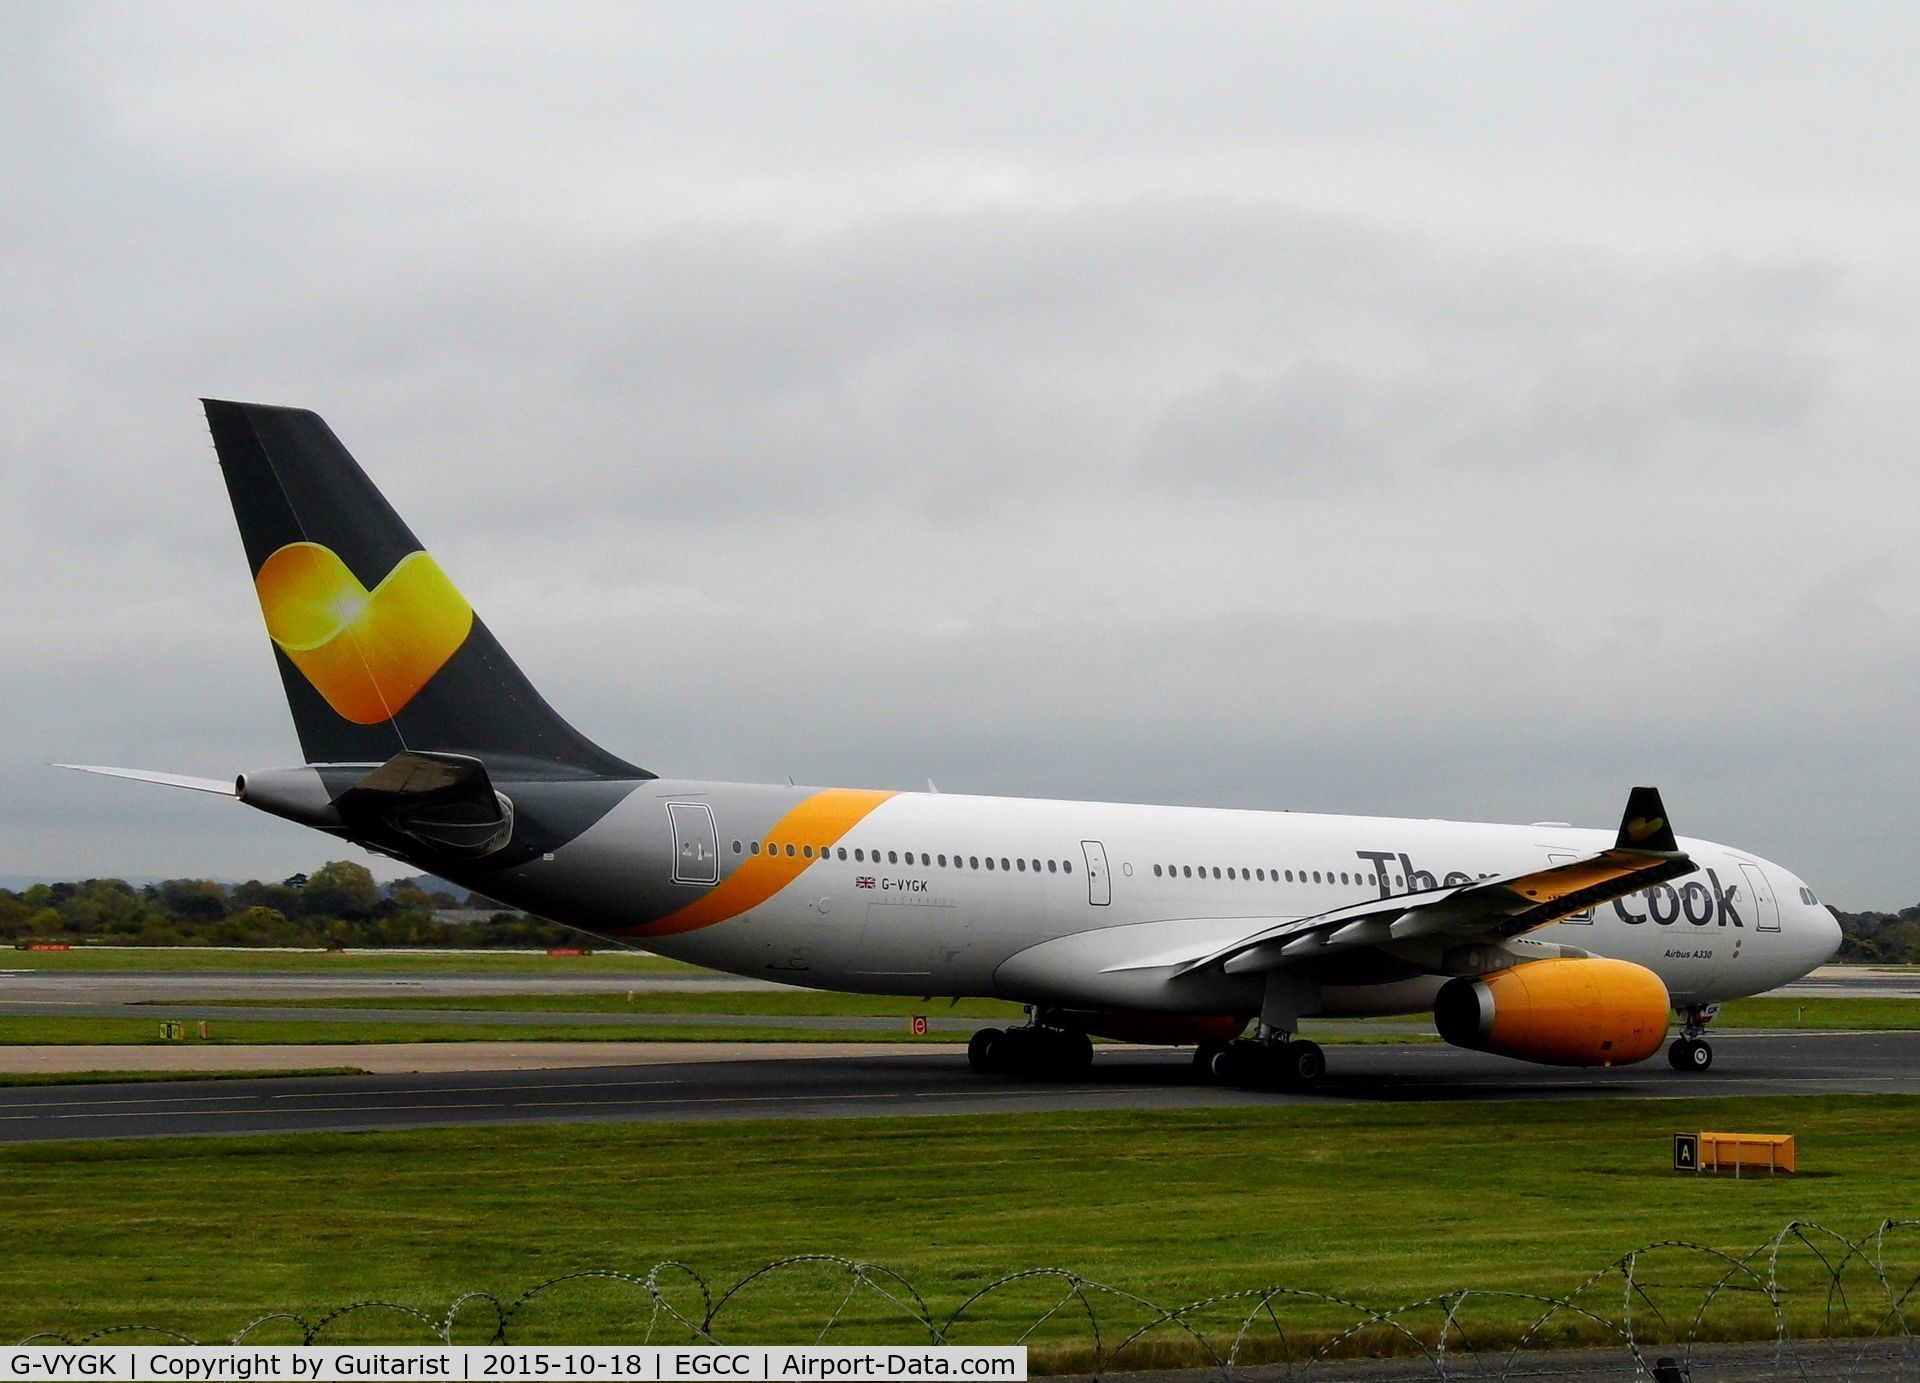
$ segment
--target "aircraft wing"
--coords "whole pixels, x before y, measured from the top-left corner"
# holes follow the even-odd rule
[[[1615,846],[1597,854],[1531,871],[1372,900],[1307,917],[1278,921],[1186,959],[1177,973],[1185,974],[1218,964],[1228,973],[1260,972],[1341,950],[1415,940],[1462,943],[1506,939],[1693,870],[1693,862],[1678,846],[1656,788],[1640,787],[1632,790]]]

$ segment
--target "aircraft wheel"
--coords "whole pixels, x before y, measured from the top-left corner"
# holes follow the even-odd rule
[[[1076,1032],[1061,1031],[1049,1035],[1050,1073],[1069,1078],[1080,1075],[1090,1069],[1093,1058],[1093,1044],[1087,1035]]]
[[[984,1028],[976,1032],[969,1041],[967,1055],[971,1069],[977,1073],[993,1073],[997,1068],[995,1049],[1006,1036],[1003,1030],[995,1028]]]
[[[1211,1052],[1208,1069],[1211,1076],[1218,1082],[1229,1085],[1240,1085],[1252,1083],[1252,1077],[1255,1069],[1254,1054],[1246,1049],[1254,1044],[1235,1042],[1218,1046]]]
[[[1209,1041],[1198,1044],[1195,1049],[1192,1060],[1195,1071],[1203,1077],[1211,1077],[1215,1074],[1214,1065],[1216,1058],[1227,1050],[1227,1043]]]
[[[1668,1054],[1670,1063],[1676,1071],[1697,1073],[1705,1071],[1711,1067],[1713,1058],[1710,1044],[1703,1039],[1687,1038],[1682,1037],[1670,1045]]]
[[[1325,1075],[1326,1063],[1324,1053],[1317,1043],[1307,1040],[1300,1039],[1288,1042],[1278,1055],[1285,1085],[1298,1089],[1310,1089],[1317,1085]]]

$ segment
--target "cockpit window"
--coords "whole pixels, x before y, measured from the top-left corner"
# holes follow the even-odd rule
[[[1806,886],[1802,885],[1799,890],[1800,897],[1803,902],[1810,905],[1816,905],[1818,900],[1812,890]]]

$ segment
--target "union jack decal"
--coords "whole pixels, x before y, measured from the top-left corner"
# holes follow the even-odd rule
[[[869,876],[861,876],[856,879],[856,887],[864,889],[872,889],[876,887],[876,881],[875,877]]]

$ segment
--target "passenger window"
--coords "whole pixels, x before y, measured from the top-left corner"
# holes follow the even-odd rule
[[[1073,873],[1073,867],[1071,861],[1062,861],[1062,869],[1064,873],[1069,874]]]
[[[756,856],[760,854],[761,850],[760,842],[756,840],[750,843],[750,853]]]
[[[980,866],[979,857],[969,857],[969,867],[977,870]]]
[[[994,870],[995,866],[993,858],[990,856],[986,858],[986,868],[990,871]]]
[[[1053,873],[1057,872],[1057,861],[1050,859],[1047,862],[1047,868],[1048,872]],[[1156,866],[1156,874],[1158,871],[1158,866]]]
[[[1006,857],[1002,857],[1000,862],[1002,871],[1007,871],[1009,868],[1009,861]]]
[[[1021,872],[1026,872],[1026,860],[1022,858],[1017,861],[1018,871]]]
[[[1316,883],[1322,882],[1321,881],[1320,871],[1313,871],[1312,876],[1312,881]]]
[[[810,844],[802,847],[802,853],[805,858],[809,859],[813,858],[813,848]]]
[[[937,856],[938,865],[943,868],[947,866],[947,857],[943,852]]]

